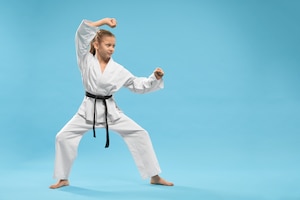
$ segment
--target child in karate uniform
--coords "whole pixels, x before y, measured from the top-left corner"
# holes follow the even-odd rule
[[[106,128],[107,134],[106,148],[109,146],[109,138],[108,129],[117,133],[123,138],[131,153],[142,178],[150,178],[150,183],[160,185],[173,186],[173,183],[167,181],[159,176],[161,170],[152,145],[148,132],[127,116],[118,108],[112,95],[121,88],[126,87],[132,91],[138,93],[143,93],[152,92],[164,87],[162,78],[164,74],[163,70],[158,68],[148,77],[136,77],[121,65],[115,62],[112,58],[115,46],[115,37],[110,31],[99,29],[100,26],[107,25],[113,28],[118,24],[114,18],[104,18],[94,22],[83,20],[77,29],[75,38],[76,48],[77,60],[86,94],[78,111],[73,117],[61,130],[56,136],[56,154],[55,161],[54,178],[59,181],[55,184],[49,187],[53,189],[69,185],[68,179],[73,162],[77,155],[77,151],[79,143],[83,135],[89,130],[93,129],[95,134],[95,128]]]

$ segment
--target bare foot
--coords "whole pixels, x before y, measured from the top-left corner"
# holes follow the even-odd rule
[[[52,189],[56,189],[64,186],[69,186],[69,181],[67,180],[60,180],[55,184],[52,185],[48,188]]]
[[[171,182],[169,182],[160,177],[161,176],[156,175],[156,176],[151,177],[151,179],[150,183],[152,184],[159,185],[169,186],[173,186],[175,185]]]

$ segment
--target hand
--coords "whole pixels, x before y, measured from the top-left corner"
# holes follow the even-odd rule
[[[164,71],[160,68],[156,68],[154,72],[154,74],[157,80],[160,80],[164,75]]]
[[[116,19],[114,18],[107,18],[106,20],[106,24],[112,28],[116,27],[117,23]]]

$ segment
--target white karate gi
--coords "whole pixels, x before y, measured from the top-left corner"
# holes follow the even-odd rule
[[[96,56],[94,56],[89,52],[90,48],[90,42],[95,36],[99,28],[89,26],[84,19],[77,30],[75,38],[77,58],[77,61],[81,72],[83,84],[86,91],[95,95],[100,95],[105,96],[112,95],[122,87],[128,87],[132,92],[141,93],[151,92],[163,88],[163,80],[157,80],[153,73],[147,78],[143,77],[136,77],[119,64],[110,59],[103,73],[101,72],[99,63]],[[125,141],[133,157],[142,178],[149,178],[161,172],[150,138],[146,130],[141,127],[131,119],[124,114],[117,106],[113,98],[107,99],[108,119],[109,129],[120,134]],[[85,133],[92,128],[94,109],[94,99],[88,97],[84,97],[83,101],[78,111],[74,116],[62,129],[56,136],[56,151],[54,175],[54,179],[68,179],[73,162],[77,155],[77,151],[80,140]],[[103,128],[105,124],[104,106],[102,101],[97,101],[96,108],[96,128]]]

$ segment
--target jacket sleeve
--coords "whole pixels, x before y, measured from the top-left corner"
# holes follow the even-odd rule
[[[131,76],[127,81],[124,86],[126,87],[133,92],[141,94],[146,93],[152,92],[164,88],[164,84],[163,79],[157,80],[154,74],[152,73],[148,78],[144,77],[139,77]]]
[[[83,61],[85,57],[89,54],[90,46],[90,42],[92,41],[96,34],[98,30],[98,27],[94,27],[90,26],[86,23],[88,21],[83,19],[77,30],[75,36],[75,44],[76,50],[77,62],[81,70],[83,67]]]

